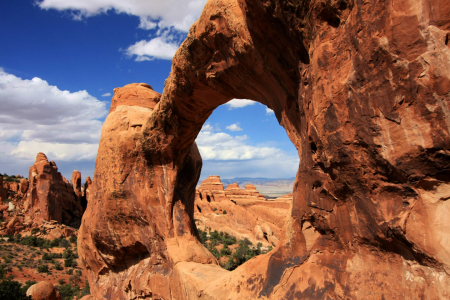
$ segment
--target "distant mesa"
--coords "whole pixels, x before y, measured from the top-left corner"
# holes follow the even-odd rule
[[[282,228],[284,225],[291,203],[286,201],[288,197],[278,200],[268,200],[256,190],[255,186],[249,184],[245,186],[245,189],[241,189],[237,183],[229,184],[225,190],[219,176],[210,176],[204,180],[196,192],[194,211],[194,217],[198,229],[213,231],[224,232],[239,239],[249,239],[254,245],[261,243],[265,246],[277,246],[280,240]]]

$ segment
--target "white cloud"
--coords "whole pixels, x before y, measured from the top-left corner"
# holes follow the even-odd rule
[[[281,157],[286,154],[282,150],[274,147],[259,147],[248,145],[244,141],[248,139],[248,135],[238,136],[234,137],[224,132],[214,132],[213,127],[209,124],[205,124],[203,127],[196,140],[199,149],[202,156],[203,160],[246,160],[263,159]]]
[[[271,109],[267,107],[266,108],[266,115],[274,114],[274,111]]]
[[[111,95],[111,93],[105,93],[101,96],[104,97],[112,96]]]
[[[226,130],[227,129],[231,131],[242,131],[243,129],[241,128],[239,123],[235,123],[233,124],[232,124],[228,126],[226,126]]]
[[[212,126],[207,123],[203,127],[196,140],[197,145],[200,151],[203,160],[202,179],[213,174],[222,176],[223,178],[244,177],[249,177],[286,178],[295,176],[298,168],[299,158],[296,156],[289,155],[279,148],[273,147],[261,147],[249,145],[245,142],[249,139],[247,135],[232,137],[231,135],[221,132],[215,132]]]
[[[150,17],[146,16],[142,17],[140,17],[140,23],[139,28],[146,30],[148,30],[155,29],[158,25],[156,22],[152,21],[152,19]]]
[[[178,49],[181,43],[180,41],[175,41],[175,37],[167,33],[160,36],[152,39],[148,41],[142,40],[128,47],[125,52],[129,57],[136,56],[136,61],[143,61],[156,59],[160,59],[171,60]]]
[[[96,155],[102,126],[101,118],[107,114],[105,103],[100,101],[85,91],[72,92],[60,90],[55,86],[49,85],[46,81],[36,77],[30,80],[25,80],[5,72],[0,67],[0,155],[6,159],[0,161],[0,169],[9,165],[8,161],[13,160],[18,165],[31,165],[34,161],[37,152],[43,152],[50,156],[54,157],[56,162],[61,161],[73,162],[78,161],[94,160]]]
[[[34,160],[38,152],[43,152],[50,158],[56,162],[60,161],[73,162],[84,160],[89,160],[94,161],[96,157],[98,149],[98,144],[73,144],[55,143],[51,143],[32,141],[20,141],[16,148],[10,152],[12,154],[19,158],[27,160]],[[35,149],[39,149],[37,153]]]
[[[115,13],[124,13],[140,17],[140,23],[139,27],[143,29],[154,29],[157,25],[161,28],[168,28],[172,27],[183,32],[187,32],[192,24],[199,16],[207,0],[166,0],[162,1],[148,0],[129,0],[127,1],[119,0],[38,0],[37,5],[42,9],[54,9],[60,11],[69,11],[75,20],[80,20],[84,18],[93,16],[111,11]]]
[[[224,104],[227,105],[229,110],[237,108],[240,108],[251,105],[254,105],[256,102],[252,100],[242,99],[234,99]]]

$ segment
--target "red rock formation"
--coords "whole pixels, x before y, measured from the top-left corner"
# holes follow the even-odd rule
[[[160,95],[145,85],[132,84],[123,88],[116,88],[112,103],[112,108],[104,123],[96,163],[96,167],[87,208],[83,220],[78,238],[78,252],[82,262],[87,268],[90,282],[96,282],[90,294],[96,299],[104,298],[119,299],[141,297],[170,299],[172,293],[179,288],[178,277],[174,277],[173,266],[182,261],[192,261],[200,263],[216,263],[215,258],[205,249],[197,239],[195,225],[192,219],[195,186],[200,174],[201,160],[197,147],[193,144],[181,169],[174,165],[170,167],[165,164],[164,157],[146,157],[142,151],[141,130],[152,110],[158,108]],[[114,287],[110,286],[112,281],[118,282]],[[173,177],[181,170],[180,177]],[[130,101],[123,95],[130,95]]]
[[[92,185],[92,181],[90,177],[88,176],[86,179],[86,181],[82,190],[81,206],[83,207],[83,211],[85,211],[89,200],[90,194],[90,186]]]
[[[35,164],[30,167],[29,176],[29,189],[27,199],[25,205],[25,210],[27,214],[32,215],[36,221],[41,220],[55,220],[60,223],[71,225],[76,227],[82,215],[82,209],[72,185],[59,173],[56,164],[52,160],[50,163],[44,153],[38,153]]]
[[[220,176],[216,176],[212,175],[207,177],[209,178],[204,180],[198,190],[199,191],[199,195],[201,199],[205,199],[209,202],[214,201],[218,201],[229,200],[226,196],[225,194],[223,185],[220,179]]]
[[[49,282],[45,281],[42,281],[38,283],[33,285],[27,290],[26,295],[31,297],[34,300],[62,300],[62,298],[60,294],[53,285]]]
[[[266,201],[266,200],[265,196],[259,193],[256,189],[254,185],[249,184],[245,186],[245,190],[242,190],[236,182],[235,183],[228,185],[226,189],[225,190],[225,195],[236,203],[242,204],[250,201]]]
[[[19,193],[19,197],[23,197],[27,195],[28,188],[29,184],[28,180],[24,178],[21,178],[20,181],[18,195]]]
[[[293,193],[288,193],[288,194],[278,197],[274,200],[278,201],[289,202],[290,204],[293,200]]]
[[[450,2],[445,0],[342,1],[210,0],[173,59],[173,66],[160,101],[147,117],[140,134],[126,147],[119,147],[106,122],[101,139],[111,138],[116,150],[104,154],[106,141],[101,142],[92,195],[83,224],[79,250],[90,273],[91,290],[94,296],[121,299],[141,297],[192,299],[302,299],[350,298],[355,299],[444,299],[450,296],[450,249],[447,244],[450,233],[448,222],[450,190],[450,73]],[[193,158],[194,140],[212,111],[233,98],[252,99],[270,107],[298,150],[300,158],[291,211],[279,246],[271,252],[251,260],[232,272],[220,270],[193,239],[192,210],[200,160]],[[126,122],[116,128],[129,129]]]
[[[81,174],[78,170],[74,170],[71,178],[70,183],[72,186],[76,196],[77,196],[79,202],[81,202],[82,192],[81,178]]]

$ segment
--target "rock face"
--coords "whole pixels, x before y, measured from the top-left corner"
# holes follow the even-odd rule
[[[33,285],[27,290],[26,294],[27,296],[31,296],[33,300],[62,300],[62,298],[60,294],[56,289],[51,283],[46,281],[43,281]]]
[[[139,297],[190,299],[302,299],[348,298],[353,299],[450,299],[450,268],[449,226],[450,204],[450,73],[450,2],[446,0],[302,1],[210,0],[173,59],[173,66],[160,101],[152,112],[146,111],[139,118],[143,129],[133,136],[124,111],[122,120],[110,114],[103,128],[92,193],[83,222],[78,248],[85,266],[90,274],[91,292],[97,298],[133,299]],[[293,203],[279,245],[271,252],[253,259],[231,272],[221,271],[196,240],[192,217],[195,189],[201,163],[193,141],[214,109],[233,98],[255,100],[270,107],[298,150],[300,162],[293,193]],[[120,131],[131,138],[121,145]],[[114,119],[115,136],[111,134]]]
[[[62,223],[76,227],[82,215],[83,211],[78,196],[75,192],[73,186],[78,187],[77,178],[78,174],[74,172],[73,184],[69,184],[67,180],[59,173],[55,162],[51,161],[49,162],[45,154],[39,153],[34,164],[30,167],[29,174],[29,188],[27,199],[25,205],[25,212],[33,216],[37,220],[41,219],[46,221],[55,220],[59,223]]]
[[[196,145],[192,144],[181,169],[175,164],[167,165],[164,156],[146,156],[142,149],[142,128],[154,109],[158,108],[161,95],[145,84],[132,84],[124,87],[115,89],[110,112],[104,123],[97,157],[93,183],[90,187],[90,196],[78,237],[78,252],[82,262],[87,267],[89,281],[96,284],[90,295],[95,299],[107,298],[111,299],[156,298],[170,299],[172,294],[181,293],[178,277],[174,275],[174,265],[179,262],[188,261],[209,264],[217,264],[216,260],[198,241],[196,229],[193,220],[195,185],[200,175],[201,159]]]

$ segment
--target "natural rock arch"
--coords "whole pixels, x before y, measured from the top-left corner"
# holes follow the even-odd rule
[[[343,297],[362,299],[399,298],[448,298],[450,252],[448,223],[450,190],[450,111],[450,49],[447,44],[450,27],[450,4],[444,0],[411,2],[407,0],[379,1],[362,1],[210,0],[173,59],[173,66],[162,96],[143,85],[130,85],[116,91],[111,110],[103,129],[89,201],[78,239],[80,256],[88,271],[91,290],[95,298],[120,299],[251,299],[261,297],[276,299]],[[196,238],[196,230],[192,219],[195,185],[200,174],[201,160],[194,141],[203,124],[214,109],[233,98],[251,99],[271,107],[299,152],[300,164],[293,195],[293,205],[281,244],[270,253],[252,260],[232,272],[223,271]]]

